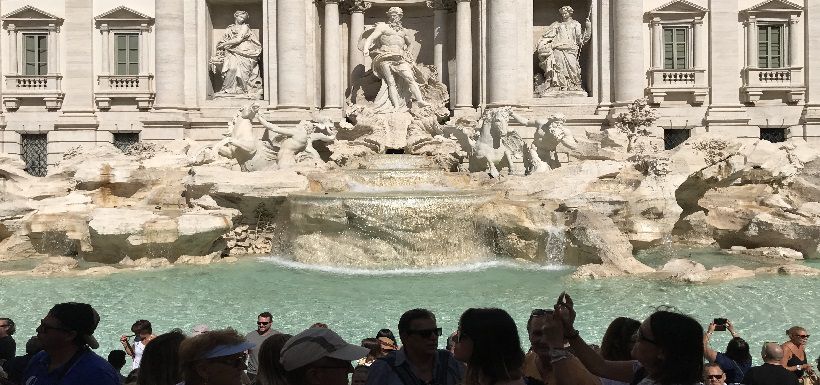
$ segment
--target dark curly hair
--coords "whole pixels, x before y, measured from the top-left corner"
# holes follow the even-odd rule
[[[700,383],[703,369],[703,345],[702,341],[703,329],[699,322],[689,316],[676,312],[664,310],[659,310],[652,314],[648,320],[650,328],[656,344],[663,352],[664,358],[660,366],[659,373],[655,379],[659,384],[664,385],[687,383]]]

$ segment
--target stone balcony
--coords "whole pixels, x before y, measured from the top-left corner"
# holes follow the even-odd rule
[[[767,69],[755,68],[745,68],[743,71],[743,86],[741,90],[744,102],[753,104],[760,100],[765,92],[785,94],[785,102],[790,103],[798,103],[803,100],[806,90],[802,67],[788,67],[786,68]]]
[[[134,100],[138,109],[143,110],[151,109],[155,98],[155,94],[152,74],[144,75],[98,75],[98,85],[95,95],[95,101],[98,108],[102,110],[106,110],[111,108],[111,101],[115,98],[129,99]]]
[[[705,69],[678,69],[674,70],[664,69],[651,69],[649,72],[649,87],[650,103],[655,104],[662,104],[672,94],[678,94],[687,97],[689,103],[693,105],[702,105],[708,92],[708,86]]]
[[[61,87],[62,75],[58,74],[40,75],[16,75],[6,74],[5,78],[3,94],[3,104],[7,110],[17,110],[20,106],[21,99],[28,98],[43,100],[47,109],[52,110],[61,109],[64,94]]]

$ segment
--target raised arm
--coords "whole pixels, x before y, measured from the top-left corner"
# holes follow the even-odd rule
[[[629,383],[633,378],[634,361],[609,361],[604,359],[597,353],[580,337],[579,333],[574,327],[575,313],[572,300],[568,294],[563,293],[555,307],[556,313],[561,319],[565,333],[565,337],[569,342],[576,356],[583,364],[590,373],[603,378]]]
[[[366,39],[363,45],[362,50],[364,56],[369,56],[369,51],[372,45],[374,40],[378,38],[382,33],[382,29],[383,23],[377,23],[375,27],[373,32]]]
[[[710,347],[710,339],[712,334],[715,329],[715,324],[710,322],[708,329],[706,333],[704,333],[703,339],[704,357],[711,363],[716,362],[717,352]]]
[[[517,122],[525,126],[529,126],[536,127],[536,123],[535,120],[530,120],[521,116],[521,115],[514,111],[511,111],[511,117]]]

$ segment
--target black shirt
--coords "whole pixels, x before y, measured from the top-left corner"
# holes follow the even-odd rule
[[[7,336],[5,337],[0,337],[0,360],[10,360],[15,357],[16,353],[16,343],[12,337],[13,336]]]
[[[744,377],[742,383],[746,385],[799,385],[798,379],[796,375],[778,364],[763,364],[763,365],[751,368]]]

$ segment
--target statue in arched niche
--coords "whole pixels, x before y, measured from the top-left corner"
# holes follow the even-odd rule
[[[219,75],[222,80],[222,86],[215,96],[220,97],[245,97],[253,99],[261,99],[262,93],[262,81],[259,68],[259,59],[262,52],[262,46],[257,36],[247,23],[249,15],[246,11],[237,10],[234,14],[235,23],[228,26],[216,47],[216,52],[210,61],[212,73]]]
[[[561,20],[551,24],[538,42],[536,51],[540,68],[543,70],[545,82],[540,89],[542,95],[551,93],[572,92],[584,92],[581,82],[582,72],[579,59],[581,50],[591,39],[591,19],[587,17],[584,28],[573,17],[574,9],[569,6],[564,6],[559,9]]]

